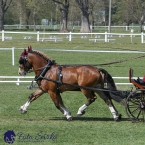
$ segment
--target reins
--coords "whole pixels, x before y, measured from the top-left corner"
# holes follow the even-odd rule
[[[44,79],[48,81],[50,81],[57,84],[64,85],[68,85],[79,88],[90,90],[97,91],[102,91],[113,92],[117,92],[120,90],[111,90],[104,88],[100,89],[102,88],[99,88],[95,87],[97,88],[83,86],[78,85],[74,84],[73,84],[62,82],[48,78],[44,77],[41,78]],[[122,91],[121,90],[121,92],[122,92]]]
[[[110,90],[106,89],[102,88],[104,89],[96,88],[95,88],[83,86],[73,84],[65,83],[63,81],[63,83],[59,81],[48,78],[41,76],[41,79],[43,79],[59,84],[68,85],[73,86],[79,88],[87,89],[97,91],[109,91],[107,92],[111,91],[109,92],[115,92],[119,90]],[[83,66],[88,65],[95,66],[108,65],[120,63],[125,62],[131,60],[139,59],[140,58],[145,57],[145,55],[141,55],[143,56],[140,56],[132,58],[121,60],[113,62],[98,64],[76,64],[66,65],[66,64],[62,66],[76,66],[83,65],[81,66],[85,65]],[[45,69],[47,66],[47,64],[45,67],[39,68],[37,70]]]
[[[141,55],[141,56],[131,58],[117,61],[107,63],[95,64],[58,64],[61,66],[71,67],[72,66],[98,66],[109,65],[121,63],[132,60],[134,60],[145,57],[145,55]],[[35,71],[40,71],[46,67],[45,65],[44,67],[39,68]]]
[[[85,66],[86,65],[97,66],[110,65],[124,62],[137,59],[144,57],[145,57],[145,55],[143,55],[141,56],[135,57],[127,59],[116,61],[107,63],[95,64],[69,64],[71,65],[64,64],[64,66],[79,66],[80,65]]]

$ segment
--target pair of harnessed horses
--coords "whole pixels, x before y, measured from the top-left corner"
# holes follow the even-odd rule
[[[89,65],[81,65],[71,66],[60,65],[56,63],[56,62],[52,60],[42,52],[34,50],[33,50],[31,46],[28,46],[28,50],[24,49],[24,50],[20,56],[19,63],[19,67],[18,74],[21,75],[25,75],[32,70],[34,71],[35,75],[35,80],[37,83],[39,87],[29,96],[27,101],[24,105],[20,106],[19,111],[20,109],[21,113],[26,113],[28,108],[30,104],[44,93],[48,93],[57,108],[58,109],[64,114],[68,121],[72,120],[72,116],[70,111],[65,106],[63,102],[62,98],[60,94],[66,91],[74,91],[79,90],[86,96],[87,100],[87,102],[81,106],[78,110],[77,114],[78,116],[82,116],[85,112],[86,108],[97,99],[96,93],[103,99],[108,106],[112,114],[115,121],[120,120],[121,118],[121,113],[120,115],[112,102],[112,99],[110,95],[104,91],[101,90],[104,89],[104,83],[107,83],[107,89],[112,90],[117,90],[114,81],[111,76],[106,70],[97,68],[93,66]]]

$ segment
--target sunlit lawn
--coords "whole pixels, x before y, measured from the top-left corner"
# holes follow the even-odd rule
[[[144,128],[143,130],[144,123],[132,123],[128,118],[125,111],[125,107],[115,102],[114,103],[119,112],[122,114],[122,121],[118,122],[114,122],[113,118],[106,104],[99,98],[91,105],[87,108],[86,113],[80,118],[76,116],[79,107],[86,102],[86,98],[79,92],[66,92],[62,94],[62,97],[66,106],[71,110],[73,118],[71,122],[66,121],[65,117],[55,107],[49,96],[45,94],[31,104],[28,110],[27,114],[21,114],[17,109],[26,102],[29,96],[33,91],[26,88],[30,83],[22,83],[18,86],[14,83],[0,83],[0,144],[4,145],[5,143],[2,135],[8,130],[13,130],[16,135],[14,145],[20,145],[27,144],[32,145],[36,144],[49,145],[55,144],[62,145],[107,145],[144,145],[145,140],[144,137]],[[0,76],[17,76],[18,64],[18,60],[20,55],[23,50],[18,48],[27,48],[28,45],[32,45],[33,48],[44,52],[58,63],[63,64],[97,64],[115,61],[122,60],[142,55],[141,54],[107,53],[102,53],[90,52],[92,53],[50,51],[49,48],[58,49],[65,49],[98,50],[139,50],[144,51],[144,44],[141,44],[137,39],[135,43],[129,43],[130,38],[127,40],[121,41],[117,43],[113,42],[109,43],[98,43],[90,42],[87,40],[75,40],[71,42],[65,41],[57,43],[51,42],[22,41],[15,40],[11,41],[0,42],[0,47],[10,48],[11,47],[15,47],[15,65],[12,67],[11,58],[11,51],[0,51]],[[133,67],[135,76],[144,76],[144,58],[140,59],[134,60],[108,66],[97,66],[105,69],[113,76],[120,76],[127,77],[129,68]],[[118,86],[119,89],[124,90],[130,90],[132,86]],[[53,133],[56,138],[54,141],[50,137]],[[28,74],[32,76],[35,74]]]

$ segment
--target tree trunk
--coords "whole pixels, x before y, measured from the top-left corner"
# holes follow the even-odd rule
[[[81,19],[82,20],[81,25],[81,27],[80,32],[83,33],[89,33],[90,31],[89,17],[89,14],[87,12],[83,12]]]
[[[80,32],[83,33],[89,33],[90,31],[89,15],[89,10],[88,12],[89,6],[89,0],[84,1],[80,0],[76,0],[76,2],[81,10],[82,14],[81,19],[82,20]]]
[[[94,28],[94,22],[93,11],[90,11],[90,24],[92,27],[93,30]]]
[[[144,22],[145,18],[145,10],[139,22],[140,26],[140,30],[139,28],[140,34],[142,31],[142,26]]]
[[[68,32],[67,27],[68,11],[68,8],[64,6],[64,8],[60,8],[60,10],[62,14],[62,20],[60,32]]]
[[[51,0],[54,2],[58,4],[59,8],[60,11],[62,15],[62,19],[60,32],[68,32],[67,27],[68,12],[69,6],[69,0],[64,0],[63,2],[56,0]]]
[[[0,30],[4,30],[4,22],[3,24],[4,20],[4,13],[1,7],[0,10]]]
[[[139,31],[141,34],[142,31],[142,27],[143,23],[144,22],[140,21],[140,27]]]
[[[26,25],[26,29],[29,29],[29,20],[31,12],[30,10],[26,9],[26,20],[25,21]]]
[[[5,0],[0,0],[0,30],[4,30],[4,13],[6,12],[10,5],[12,1],[13,0],[10,0],[8,3],[6,0],[4,1]]]
[[[4,6],[2,1],[0,1],[0,30],[4,30]]]

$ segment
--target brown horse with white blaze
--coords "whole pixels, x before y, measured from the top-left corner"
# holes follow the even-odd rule
[[[107,96],[105,92],[100,89],[104,89],[104,83],[107,82],[107,86],[111,89],[116,90],[115,84],[111,76],[108,72],[103,69],[99,69],[92,66],[87,65],[71,66],[60,65],[51,60],[50,58],[43,53],[39,51],[34,50],[33,51],[31,46],[29,46],[27,51],[25,48],[21,55],[19,61],[19,69],[18,71],[19,75],[26,75],[29,71],[33,70],[36,76],[35,79],[39,87],[28,97],[28,101],[18,109],[23,113],[27,113],[27,109],[31,102],[35,100],[44,93],[48,93],[50,96],[56,107],[65,115],[68,120],[72,119],[71,113],[65,106],[61,97],[60,93],[64,92],[65,91],[74,91],[79,90],[86,96],[87,100],[87,102],[78,109],[77,115],[80,116],[84,114],[87,107],[96,100],[97,97],[96,97],[95,93],[97,93],[105,102],[108,106],[113,116],[115,121],[121,119],[121,116],[116,109],[113,104],[110,96],[109,95]]]

